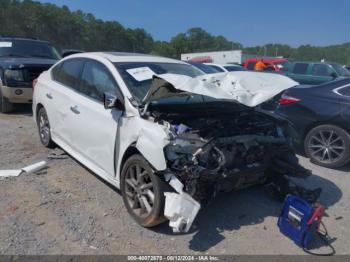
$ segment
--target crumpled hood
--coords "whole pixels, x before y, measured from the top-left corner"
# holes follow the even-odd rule
[[[143,101],[145,103],[169,97],[187,94],[195,94],[209,96],[217,99],[230,100],[241,103],[250,107],[254,107],[270,99],[276,95],[287,89],[299,84],[288,77],[278,74],[254,72],[244,72],[239,71],[198,76],[193,78],[188,76],[173,74],[153,75],[153,81],[150,89]]]

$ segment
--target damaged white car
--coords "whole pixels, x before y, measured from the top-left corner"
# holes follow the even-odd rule
[[[95,173],[121,190],[126,208],[133,218],[142,226],[151,227],[168,219],[175,233],[188,231],[202,204],[208,202],[217,192],[235,190],[272,180],[283,188],[287,176],[307,177],[309,173],[299,165],[296,157],[290,147],[290,129],[288,123],[272,114],[261,111],[255,107],[297,84],[285,76],[250,72],[239,72],[204,75],[191,65],[175,60],[153,56],[119,53],[84,53],[67,57],[42,74],[34,84],[33,110],[41,141],[48,148],[57,144],[72,156]]]

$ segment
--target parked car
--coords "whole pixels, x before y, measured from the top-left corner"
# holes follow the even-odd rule
[[[14,104],[27,103],[31,103],[33,90],[32,87],[32,81],[38,77],[42,72],[50,68],[60,57],[59,53],[56,50],[49,42],[32,39],[8,37],[0,37],[0,112],[5,113],[12,112]]]
[[[302,84],[313,85],[317,85],[332,81],[336,79],[347,78],[345,77],[350,77],[350,71],[349,71],[341,65],[337,63],[325,62],[306,62],[300,61],[302,62],[293,62],[285,73],[285,75]]]
[[[208,63],[204,63],[204,64],[209,66],[216,70],[216,71],[221,72],[228,72],[241,71],[245,71],[245,67],[244,69],[242,66],[235,64],[222,64]]]
[[[218,192],[238,189],[265,182],[269,179],[278,183],[285,180],[287,176],[307,177],[311,174],[300,166],[290,146],[290,131],[288,123],[279,117],[259,111],[254,107],[297,83],[284,76],[250,72],[233,72],[229,74],[219,74],[217,80],[211,75],[205,75],[187,63],[171,59],[152,56],[122,53],[85,53],[68,56],[40,75],[34,88],[33,112],[42,144],[50,148],[57,144],[80,162],[105,180],[121,190],[125,206],[132,217],[141,225],[147,227],[156,225],[168,218],[174,231],[188,231],[200,207],[200,202],[211,198]],[[257,90],[266,90],[256,96]]]
[[[263,61],[265,64],[267,66],[265,71],[271,71],[280,72],[287,69],[289,67],[290,63],[287,59],[283,58],[274,58],[272,59],[263,59]],[[261,60],[261,58],[251,58],[246,60],[243,66],[248,70],[249,70],[253,71],[257,62]]]
[[[287,90],[282,96],[276,109],[276,113],[286,118],[292,122],[299,135],[299,139],[295,141],[297,146],[304,151],[309,158],[315,163],[319,165],[331,168],[337,168],[342,166],[349,162],[350,158],[350,79],[343,79],[317,86],[301,86]]]
[[[219,71],[213,67],[210,66],[202,63],[192,62],[186,62],[188,63],[195,67],[205,74],[212,74],[219,73],[222,71]]]

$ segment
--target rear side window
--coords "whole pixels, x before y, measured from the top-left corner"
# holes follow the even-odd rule
[[[343,88],[342,88],[338,90],[337,89],[337,93],[338,93],[344,96],[350,96],[350,87],[345,87]]]
[[[308,64],[306,63],[296,63],[293,69],[293,73],[298,74],[306,74],[308,66]]]
[[[79,59],[69,59],[58,65],[52,70],[52,75],[54,79],[55,80],[60,83],[64,85],[77,90],[79,89],[80,77],[82,72],[84,61],[85,60]]]
[[[331,74],[331,70],[329,66],[325,64],[314,64],[312,71],[312,75],[319,76],[330,76]]]
[[[85,64],[82,76],[81,81],[80,91],[89,97],[99,101],[103,101],[103,94],[106,92],[116,93],[117,85],[115,81],[107,68],[101,63],[89,60]]]

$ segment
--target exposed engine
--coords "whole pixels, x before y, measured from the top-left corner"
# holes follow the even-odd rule
[[[289,135],[284,134],[284,123],[266,114],[232,103],[223,103],[195,104],[183,106],[165,105],[153,107],[151,111],[155,121],[169,125],[171,134],[170,143],[165,149],[165,153],[170,171],[175,174],[185,186],[185,191],[197,200],[202,200],[220,191],[229,191],[264,182],[272,174],[288,175],[306,174],[305,170],[299,165],[296,158],[289,145],[290,141]]]

